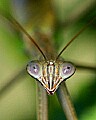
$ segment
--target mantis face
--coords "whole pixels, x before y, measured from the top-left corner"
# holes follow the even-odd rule
[[[41,62],[37,61],[33,61],[29,62],[29,64],[27,66],[27,70],[29,74],[40,82],[44,87],[48,93],[49,94],[54,94],[54,93],[57,89],[61,83],[61,82],[66,80],[68,78],[74,74],[75,70],[75,68],[73,64],[69,62],[61,61],[57,60],[59,61],[55,61],[52,60],[48,61],[43,61]]]

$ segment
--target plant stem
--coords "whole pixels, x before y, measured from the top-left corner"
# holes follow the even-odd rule
[[[91,71],[96,72],[96,66],[91,66],[80,64],[76,63],[75,65],[77,69],[87,70]]]
[[[14,76],[10,79],[8,81],[0,90],[0,100],[2,96],[3,97],[4,94],[5,96],[8,91],[9,93],[10,88],[17,84],[19,82],[21,81],[19,80],[23,80],[19,78],[25,77],[26,74],[27,76],[25,66],[18,72],[14,74],[16,75],[12,75]]]

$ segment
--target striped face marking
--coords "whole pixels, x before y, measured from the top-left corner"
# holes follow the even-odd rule
[[[54,94],[54,93],[57,89],[62,81],[66,80],[68,78],[74,74],[75,70],[75,68],[73,64],[69,62],[61,61],[57,60],[59,61],[55,61],[51,60],[49,61],[43,61],[41,62],[37,61],[33,61],[29,62],[29,64],[27,66],[27,70],[29,74],[40,82],[44,87],[48,93],[49,94]]]

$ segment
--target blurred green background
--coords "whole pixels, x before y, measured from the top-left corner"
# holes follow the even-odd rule
[[[72,1],[64,0],[53,0],[54,9],[56,13],[57,17],[57,22],[58,24],[56,30],[54,31],[55,45],[59,49],[56,51],[60,51],[73,36],[91,19],[95,16],[96,16],[96,4],[95,0],[85,0],[87,1],[79,0],[70,0]],[[15,85],[10,88],[9,91],[0,98],[0,120],[36,120],[36,81],[33,79],[28,75],[26,75],[22,80]],[[9,22],[5,19],[1,17],[0,18],[0,72],[0,88],[1,90],[3,86],[24,66],[26,67],[26,65],[29,60],[27,56],[25,54],[24,48],[24,44],[21,39],[19,34],[12,28],[10,27]],[[79,120],[95,120],[96,118],[96,71],[78,70],[78,68],[74,76],[68,80],[67,81],[67,85],[72,99],[76,109]],[[72,44],[68,47],[62,56],[64,59],[76,63],[84,64],[85,65],[96,66],[96,19]],[[65,118],[62,109],[57,100],[56,95],[52,96],[49,96],[49,119],[52,120],[59,120],[57,119],[64,120]],[[10,12],[12,7],[11,0],[0,0],[0,9],[6,11],[6,14]]]

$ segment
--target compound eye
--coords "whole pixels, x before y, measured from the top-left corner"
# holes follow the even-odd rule
[[[71,63],[66,62],[62,64],[61,71],[62,74],[61,74],[64,79],[66,79],[73,75],[75,71],[75,68],[73,64]]]
[[[38,77],[40,73],[40,64],[36,61],[32,61],[28,63],[27,68],[28,73],[32,76],[36,78],[38,78]]]

